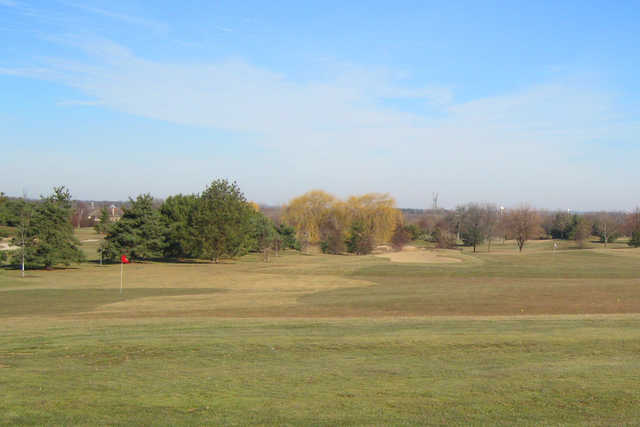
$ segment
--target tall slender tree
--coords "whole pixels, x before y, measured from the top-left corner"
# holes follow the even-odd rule
[[[487,244],[488,252],[492,251],[491,250],[491,244],[498,231],[498,228],[500,219],[497,206],[491,203],[484,204],[484,227],[485,237]]]

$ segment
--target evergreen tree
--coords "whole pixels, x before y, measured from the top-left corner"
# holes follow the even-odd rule
[[[374,237],[372,232],[366,226],[363,221],[357,220],[352,223],[349,233],[349,236],[346,241],[347,251],[360,255],[368,254],[373,251],[374,241]]]
[[[273,223],[270,219],[260,212],[254,212],[251,216],[251,241],[252,249],[256,251],[262,251],[266,248],[269,248],[272,244],[276,237],[277,232]]]
[[[258,210],[251,215],[251,241],[252,249],[258,252],[262,252],[264,256],[264,259],[267,263],[269,259],[269,254],[279,237],[276,229],[272,221]]]
[[[404,231],[408,233],[409,237],[409,241],[413,241],[418,240],[421,238],[423,233],[419,226],[415,224],[408,224],[403,227]]]
[[[106,233],[111,223],[111,218],[109,214],[108,208],[106,206],[101,209],[101,213],[99,221],[94,225],[94,228],[97,233]]]
[[[22,199],[8,198],[1,192],[0,201],[0,225],[12,226],[16,227],[20,225],[21,223],[22,214],[30,203]]]
[[[296,233],[294,228],[283,223],[282,223],[277,227],[277,231],[280,237],[281,243],[281,247],[284,249],[294,249],[299,250],[300,246],[296,238]]]
[[[153,199],[150,194],[138,195],[135,200],[130,199],[130,204],[126,207],[120,220],[109,227],[101,248],[105,259],[113,261],[119,259],[122,254],[126,254],[131,259],[145,259],[160,256],[165,244],[165,229],[159,211],[153,207]]]
[[[567,212],[557,212],[554,216],[552,222],[550,232],[552,239],[573,239],[578,221],[578,217],[576,215],[572,215]]]
[[[227,180],[215,180],[204,192],[199,199],[194,218],[195,239],[200,255],[205,258],[216,262],[222,257],[235,257],[245,253],[251,248],[251,217],[254,210],[247,202],[243,194],[235,182],[230,184]]]
[[[199,255],[197,248],[194,230],[194,216],[198,203],[198,196],[194,195],[184,195],[181,194],[168,197],[163,204],[160,211],[166,231],[166,245],[164,248],[164,256],[171,258],[197,258]]]
[[[19,237],[14,238],[13,244],[23,246],[25,264],[33,266],[41,266],[47,269],[60,264],[69,265],[73,262],[79,262],[84,260],[84,253],[79,249],[80,242],[75,238],[71,221],[72,211],[71,196],[68,190],[63,186],[54,188],[54,193],[47,197],[43,197],[41,201],[33,206],[29,221],[25,223]],[[22,257],[22,250],[18,256]]]
[[[0,192],[0,225],[6,225],[8,215],[7,208],[8,202],[7,204],[8,198],[5,196],[4,192]]]

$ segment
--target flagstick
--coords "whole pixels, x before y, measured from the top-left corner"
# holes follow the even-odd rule
[[[124,263],[122,261],[121,263],[121,279],[120,294],[122,294],[123,286],[123,267]]]

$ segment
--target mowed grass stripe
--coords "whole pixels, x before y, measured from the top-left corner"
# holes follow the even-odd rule
[[[622,278],[640,278],[640,250],[631,252],[612,249],[607,251],[597,250],[575,250],[559,252],[555,254],[547,252],[537,252],[518,254],[466,254],[462,263],[448,264],[397,264],[385,262],[365,266],[351,273],[358,276],[423,277],[458,277],[462,278],[477,277],[556,278],[560,279],[585,278],[617,279]],[[472,257],[476,262],[463,262]]]
[[[42,330],[37,340],[25,340],[12,333],[0,335],[0,363],[4,364],[0,385],[7,391],[0,405],[0,423],[200,425],[204,424],[325,425],[460,425],[464,424],[505,425],[520,423],[609,425],[631,422],[640,418],[639,389],[640,319],[591,321],[579,320],[461,321],[344,321],[324,322],[221,321],[112,325],[105,321],[91,327],[76,325]]]
[[[166,296],[199,295],[224,292],[220,289],[182,289],[160,288],[134,288],[125,290],[121,295],[117,289],[42,289],[10,290],[0,292],[2,300],[0,307],[0,317],[27,316],[47,316],[60,314],[88,312],[102,305],[133,300],[143,298]]]

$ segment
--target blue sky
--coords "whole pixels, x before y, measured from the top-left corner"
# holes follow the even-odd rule
[[[313,188],[324,189],[339,196],[375,191],[392,193],[401,207],[430,207],[432,192],[439,192],[441,204],[450,207],[470,201],[491,201],[511,207],[523,202],[548,209],[628,209],[640,204],[639,132],[640,124],[639,36],[640,2],[384,2],[278,2],[60,1],[0,0],[0,190],[12,195],[48,193],[53,185],[67,185],[78,199],[123,199],[147,191],[158,197],[201,191],[211,180],[220,177],[237,180],[249,199],[276,205]]]

